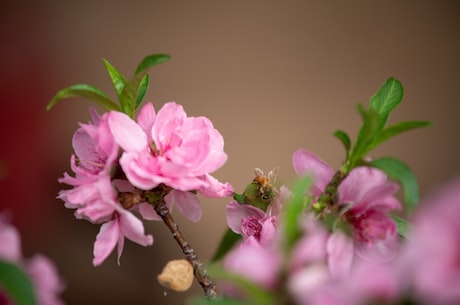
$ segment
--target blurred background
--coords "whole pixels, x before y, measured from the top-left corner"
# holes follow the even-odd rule
[[[46,113],[45,106],[58,90],[75,83],[88,83],[116,97],[102,62],[104,57],[129,78],[141,58],[152,53],[169,53],[173,60],[150,70],[150,88],[145,98],[160,108],[163,103],[173,100],[184,105],[189,116],[208,116],[224,136],[228,162],[214,175],[221,180],[231,182],[237,192],[252,180],[255,166],[267,171],[276,166],[280,167],[279,183],[289,184],[296,178],[291,163],[292,153],[299,148],[311,150],[336,168],[344,158],[342,146],[331,134],[340,128],[355,136],[360,125],[360,118],[355,107],[358,102],[366,103],[389,76],[399,79],[405,88],[405,99],[393,115],[390,123],[409,119],[434,121],[434,127],[410,132],[386,143],[373,153],[374,157],[390,155],[404,160],[418,176],[422,197],[459,172],[460,143],[458,139],[460,107],[458,89],[460,81],[460,5],[455,1],[178,1],[107,1],[7,0],[0,3],[0,85],[1,93],[0,132],[0,209],[8,210],[23,236],[23,251],[26,257],[42,252],[54,260],[67,286],[62,296],[67,304],[183,304],[190,295],[201,295],[201,288],[195,282],[191,292],[184,294],[167,291],[156,282],[156,276],[168,260],[182,258],[182,254],[163,223],[146,223],[146,230],[156,238],[153,246],[144,248],[127,240],[121,262],[118,267],[114,254],[96,269],[91,264],[93,243],[99,227],[75,218],[55,196],[62,187],[56,181],[69,167],[72,135],[80,122],[89,122],[89,101],[79,99],[65,100]],[[210,259],[225,229],[225,206],[228,200],[203,200],[204,214],[200,223],[189,223],[177,211],[173,213],[180,227],[203,261]]]

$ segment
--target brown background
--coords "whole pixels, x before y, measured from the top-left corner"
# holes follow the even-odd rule
[[[53,1],[4,1],[0,8],[1,140],[0,156],[3,179],[0,183],[1,205],[9,210],[23,235],[25,256],[43,252],[54,260],[68,286],[63,296],[68,304],[181,304],[188,296],[201,293],[196,283],[190,295],[164,291],[154,279],[168,259],[181,257],[181,252],[161,223],[148,223],[145,228],[155,236],[155,245],[144,248],[127,241],[119,268],[113,254],[101,267],[95,268],[91,265],[93,243],[98,227],[77,219],[54,197],[61,187],[55,180],[70,167],[71,137],[79,122],[87,122],[89,102],[76,99],[63,102],[47,113],[44,106],[57,90],[74,83],[90,83],[115,96],[101,60],[105,57],[124,74],[130,76],[139,61],[147,54],[163,52],[171,54],[174,60],[152,69],[150,90],[146,97],[159,108],[164,102],[174,100],[184,105],[189,115],[210,117],[224,136],[229,160],[215,175],[221,180],[231,182],[238,192],[251,180],[254,166],[267,170],[280,165],[280,182],[290,184],[295,177],[291,162],[292,152],[301,147],[316,153],[336,168],[344,158],[342,146],[331,134],[340,127],[355,136],[360,123],[355,107],[358,102],[366,102],[390,75],[399,78],[405,87],[405,99],[391,118],[392,122],[409,119],[432,120],[435,127],[412,132],[392,140],[375,151],[372,156],[392,155],[405,161],[419,177],[422,196],[458,172],[460,145],[458,139],[460,106],[458,97],[460,12],[456,1],[107,1]],[[204,213],[202,221],[194,225],[175,212],[179,224],[203,260],[210,258],[225,227],[225,200],[203,200]]]

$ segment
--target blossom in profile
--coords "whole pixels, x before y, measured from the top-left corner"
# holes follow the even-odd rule
[[[93,264],[98,265],[102,263],[118,244],[118,263],[122,254],[125,237],[143,246],[151,245],[154,237],[145,234],[142,222],[128,210],[121,205],[117,197],[118,192],[124,189],[134,190],[133,186],[127,181],[122,179],[112,179],[113,172],[117,170],[117,160],[119,148],[113,137],[108,124],[108,112],[101,117],[91,108],[92,123],[82,125],[74,134],[72,142],[75,153],[71,158],[71,167],[75,174],[74,178],[67,173],[58,181],[72,186],[72,188],[60,191],[58,197],[64,201],[67,208],[74,209],[76,218],[84,219],[96,224],[102,224],[94,245],[94,255]]]
[[[394,195],[398,189],[398,185],[388,181],[385,173],[377,169],[369,167],[358,167],[353,169],[338,187],[339,199],[338,204],[344,211],[343,218],[351,225],[354,250],[361,257],[377,261],[384,261],[393,259],[397,253],[399,242],[396,224],[387,213],[393,210],[400,209],[401,205]],[[317,156],[301,148],[293,154],[293,164],[296,171],[299,176],[311,175],[313,178],[312,195],[318,198],[334,175],[334,170]]]
[[[36,254],[31,259],[26,259],[22,257],[20,235],[16,228],[7,222],[4,215],[0,215],[0,260],[2,260],[17,265],[30,279],[32,283],[36,300],[38,305],[60,305],[64,304],[59,295],[64,289],[64,285],[59,277],[57,270],[53,262],[46,257],[40,254]],[[4,304],[14,304],[10,297],[0,284],[0,301]]]

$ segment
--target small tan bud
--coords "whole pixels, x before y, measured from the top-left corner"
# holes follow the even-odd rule
[[[194,276],[193,273],[193,268],[189,262],[184,259],[179,260],[172,260],[167,263],[163,269],[161,274],[157,278],[160,284],[165,287],[179,292],[183,292],[189,289],[192,285]]]

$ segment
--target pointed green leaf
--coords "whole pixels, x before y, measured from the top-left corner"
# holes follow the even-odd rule
[[[167,61],[171,58],[171,56],[167,54],[152,54],[150,55],[145,57],[137,67],[135,73],[136,75],[146,70],[155,65],[157,65],[163,63]]]
[[[402,100],[403,96],[403,88],[400,82],[394,78],[390,77],[379,90],[375,95],[371,97],[370,102],[370,108],[374,109],[381,117],[381,129],[385,125],[390,113],[393,109],[397,107]]]
[[[148,84],[148,79],[145,79],[145,75],[149,72],[148,71],[152,66],[160,64],[170,59],[170,56],[165,54],[153,54],[144,58],[138,66],[135,73],[135,76],[127,82],[121,94],[120,103],[122,111],[127,114],[133,118],[134,112],[139,105]]]
[[[114,87],[117,94],[118,99],[120,99],[123,89],[126,85],[126,81],[119,71],[107,61],[108,60],[103,59],[104,64],[109,75],[112,81]]]
[[[385,157],[387,158],[382,158],[371,161],[369,165],[380,169],[389,175],[393,179],[397,180],[401,184],[405,201],[406,209],[408,213],[411,213],[418,203],[419,201],[419,190],[417,181],[415,176],[408,166],[401,161],[397,159],[389,157]]]
[[[10,297],[14,304],[21,305],[33,305],[37,304],[36,302],[34,288],[33,284],[30,278],[17,265],[1,260],[0,261],[0,287],[2,287],[5,293]]]
[[[227,229],[218,247],[216,252],[210,262],[214,262],[219,260],[225,256],[233,247],[237,242],[241,240],[242,236],[242,235],[235,233],[230,229]]]
[[[46,109],[49,110],[59,101],[67,98],[74,97],[81,97],[86,98],[95,102],[109,111],[114,110],[120,111],[119,106],[112,101],[105,93],[95,87],[89,85],[83,84],[77,84],[68,87],[59,91],[48,104]]]
[[[354,147],[350,157],[352,160],[352,164],[353,164],[359,161],[370,151],[373,138],[377,135],[379,127],[381,124],[381,118],[375,110],[371,109],[366,110],[363,106],[359,104],[358,109],[363,119],[363,123],[361,127]]]
[[[348,155],[349,152],[351,147],[351,142],[350,138],[347,133],[341,130],[337,130],[336,132],[335,130],[334,136],[339,139],[342,143],[346,151],[347,155]]]
[[[374,139],[373,144],[374,147],[395,136],[407,131],[417,128],[425,127],[433,125],[431,124],[433,123],[426,121],[404,121],[386,128]]]
[[[410,239],[408,237],[411,227],[411,226],[410,222],[404,219],[397,216],[391,215],[391,218],[396,222],[398,234],[406,239]]]
[[[136,104],[136,108],[141,104],[142,100],[143,99],[148,87],[149,82],[149,78],[148,74],[145,74],[139,85],[137,97]]]

